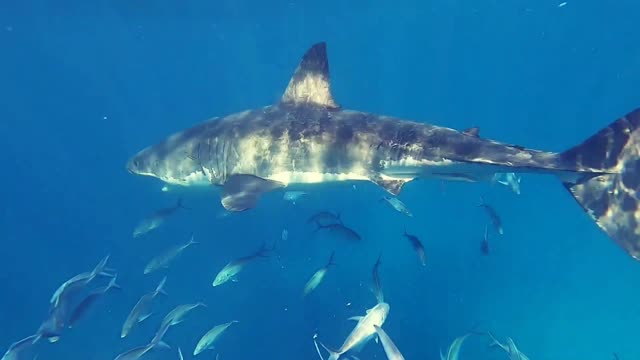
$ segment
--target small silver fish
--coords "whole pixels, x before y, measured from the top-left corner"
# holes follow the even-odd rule
[[[180,245],[172,247],[163,253],[153,258],[147,265],[144,270],[144,274],[148,274],[163,268],[168,268],[170,263],[187,248],[192,245],[199,243],[194,241],[194,237],[192,234],[190,239],[187,243]]]
[[[308,193],[303,191],[286,191],[283,196],[283,200],[291,202],[295,205],[297,200],[298,200],[302,197],[308,195]]]
[[[153,292],[143,295],[132,309],[128,315],[123,325],[121,332],[121,338],[126,337],[134,326],[139,323],[147,319],[151,314],[149,307],[150,307],[152,301],[158,294],[162,294],[166,295],[166,292],[164,290],[164,286],[166,282],[166,275]]]
[[[520,193],[520,189],[521,177],[513,173],[496,173],[493,177],[493,181],[508,187],[514,192],[519,195]]]
[[[234,320],[223,324],[217,325],[211,329],[201,338],[197,344],[193,354],[195,356],[207,349],[212,349],[215,342],[231,325],[238,323],[238,321]]]
[[[107,271],[111,270],[106,267],[110,255],[108,255],[100,261],[92,271],[88,272],[84,272],[77,275],[68,280],[64,283],[55,291],[50,300],[50,302],[53,307],[57,307],[63,294],[64,293],[85,286],[94,279],[99,276],[106,276],[111,277],[115,276]]]
[[[135,360],[139,359],[143,356],[148,353],[152,350],[156,348],[163,348],[168,349],[170,348],[166,343],[162,342],[152,342],[146,345],[137,347],[127,351],[118,355],[114,360]]]
[[[269,256],[268,254],[272,249],[266,247],[266,244],[263,244],[259,250],[253,254],[233,260],[223,267],[220,271],[216,276],[212,284],[215,287],[223,284],[231,280],[236,281],[236,277],[239,272],[249,263],[259,258],[264,258]]]
[[[470,334],[466,334],[462,336],[457,338],[456,338],[450,346],[447,352],[446,356],[441,353],[443,352],[440,352],[440,356],[441,360],[458,360],[461,347],[463,343]]]
[[[322,281],[326,274],[329,268],[335,264],[333,260],[334,258],[334,252],[332,252],[328,261],[326,265],[320,269],[316,271],[308,281],[304,287],[303,296],[305,296],[312,292]]]
[[[162,321],[159,328],[156,333],[152,341],[157,343],[160,342],[170,327],[178,324],[184,321],[184,319],[188,313],[195,309],[199,307],[206,307],[206,304],[199,302],[198,303],[186,304],[178,305],[165,316]]]
[[[168,208],[159,209],[139,222],[137,226],[134,228],[133,235],[134,238],[138,237],[147,233],[159,227],[172,215],[179,209],[183,209],[184,207],[182,204],[182,199],[178,199],[176,205]]]
[[[366,315],[362,316],[355,316],[349,319],[350,320],[358,321],[355,327],[345,340],[339,349],[331,349],[320,342],[321,347],[322,345],[329,354],[328,360],[337,360],[343,354],[353,349],[364,345],[376,334],[375,325],[382,326],[387,318],[390,307],[387,303],[379,303],[372,308],[366,311]]]
[[[341,223],[337,223],[325,225],[318,223],[315,232],[322,230],[326,230],[335,237],[350,241],[356,242],[361,240],[361,236],[354,230],[348,227]]]
[[[397,198],[388,196],[384,196],[382,199],[392,206],[395,210],[407,216],[412,217],[413,217],[413,215],[406,205],[401,201]]]
[[[481,203],[477,206],[484,208],[491,221],[493,226],[497,233],[498,233],[503,236],[503,228],[502,224],[501,219],[496,210],[490,205],[486,203],[485,202],[483,198],[481,196]]]
[[[422,266],[426,266],[426,253],[422,243],[421,242],[417,236],[407,233],[406,228],[403,235],[404,236],[410,241],[410,242],[415,251]]]
[[[69,321],[68,327],[72,328],[75,323],[83,316],[96,300],[111,289],[122,289],[116,282],[116,275],[111,280],[107,286],[97,289],[87,295],[75,308],[71,314]]]
[[[71,310],[71,302],[75,294],[86,286],[98,276],[106,276],[115,277],[115,275],[106,271],[113,271],[105,267],[110,256],[105,256],[96,266],[91,272],[85,272],[77,275],[63,283],[54,293],[50,300],[49,316],[39,327],[36,334],[38,336],[32,341],[35,343],[44,337],[50,342],[57,342],[66,324],[65,322]]]

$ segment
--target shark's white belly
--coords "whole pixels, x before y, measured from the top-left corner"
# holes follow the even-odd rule
[[[268,176],[267,179],[280,182],[286,185],[293,184],[309,184],[330,182],[343,181],[370,180],[370,178],[359,172],[330,173],[326,172],[303,171],[284,171],[280,172],[276,172]]]

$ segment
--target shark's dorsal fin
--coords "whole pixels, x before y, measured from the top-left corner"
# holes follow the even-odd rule
[[[329,65],[326,50],[326,45],[323,41],[312,46],[304,55],[298,67],[293,75],[283,96],[281,102],[287,104],[311,104],[333,108],[339,107],[334,100],[330,90]]]
[[[465,129],[463,132],[464,134],[475,137],[479,137],[480,130],[479,127],[470,127],[472,128]]]

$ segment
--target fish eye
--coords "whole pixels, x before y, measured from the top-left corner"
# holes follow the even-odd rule
[[[134,166],[138,167],[140,163],[139,160],[135,160],[133,164],[134,164]]]

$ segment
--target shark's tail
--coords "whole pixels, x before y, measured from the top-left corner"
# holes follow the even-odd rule
[[[577,201],[599,226],[603,230],[635,259],[640,260],[640,108],[619,119],[589,138],[581,144],[570,149],[560,155],[564,162],[573,165],[586,174],[580,178],[569,180],[562,178],[564,184]]]

